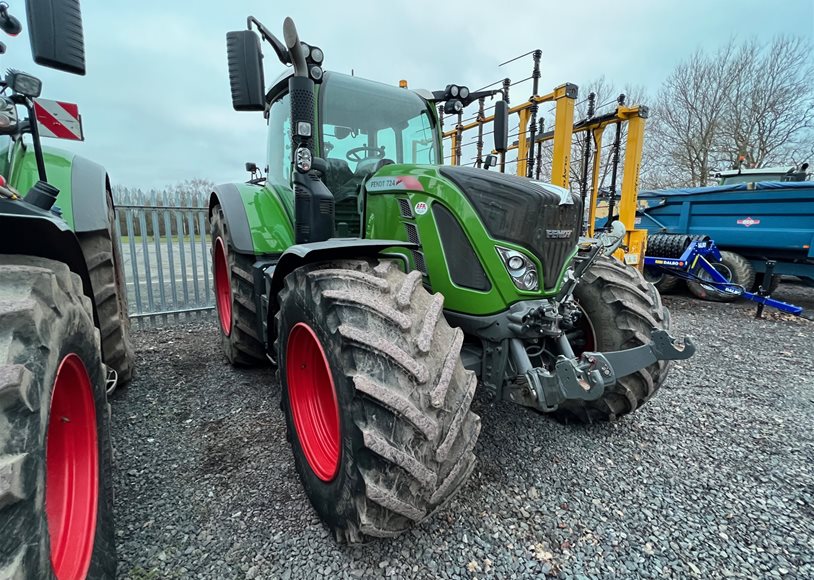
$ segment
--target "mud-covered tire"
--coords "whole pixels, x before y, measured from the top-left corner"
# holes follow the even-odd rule
[[[639,271],[612,258],[601,258],[587,271],[575,289],[574,296],[584,313],[585,330],[589,335],[585,350],[615,351],[633,348],[650,342],[652,330],[669,330],[670,322],[669,310],[662,304],[660,295],[653,285],[647,282]],[[659,362],[620,379],[612,386],[606,388],[602,397],[593,401],[570,400],[560,406],[555,415],[559,420],[587,423],[612,420],[637,410],[657,392],[666,378],[669,364],[667,360]]]
[[[115,214],[111,198],[108,193],[108,227],[102,230],[77,234],[85,259],[91,280],[100,326],[104,359],[104,363],[117,372],[119,387],[127,384],[133,377],[135,362],[134,350],[131,342],[125,277],[115,225]]]
[[[257,307],[254,301],[254,283],[252,273],[254,256],[239,253],[229,244],[229,231],[221,206],[217,204],[213,209],[210,220],[213,286],[216,297],[218,324],[223,352],[232,365],[241,366],[262,366],[268,363],[261,331],[258,327]],[[226,266],[225,271],[228,278],[226,286],[228,290],[228,305],[219,299],[218,260],[219,243],[223,250]],[[225,317],[225,308],[228,308],[229,315]]]
[[[301,267],[288,276],[279,297],[277,348],[282,388],[282,403],[297,470],[308,497],[321,518],[340,542],[357,543],[373,538],[395,536],[418,524],[444,504],[463,485],[476,462],[473,451],[480,429],[480,418],[469,410],[478,381],[473,373],[464,369],[460,360],[463,332],[449,327],[443,315],[443,296],[426,292],[420,272],[402,273],[393,262],[339,261]],[[312,329],[323,351],[335,387],[339,424],[335,475],[330,480],[318,477],[305,454],[292,412],[292,389],[302,388],[288,377],[298,362],[289,360],[290,333],[300,322]]]
[[[718,269],[730,282],[742,286],[747,292],[754,286],[756,274],[751,264],[747,259],[736,253],[727,251],[721,251],[721,262],[711,264]],[[687,281],[687,287],[694,296],[703,300],[718,302],[734,302],[739,296],[720,291],[710,290],[697,281]]]
[[[35,257],[2,255],[0,259],[0,530],[0,578],[48,578],[54,575],[50,558],[51,541],[46,513],[46,441],[57,369],[70,354],[77,355],[86,369],[92,391],[87,398],[95,416],[98,457],[98,498],[95,524],[88,527],[93,535],[88,578],[115,578],[116,568],[112,505],[112,483],[109,412],[105,389],[105,371],[101,360],[100,337],[93,323],[91,300],[83,295],[81,278],[70,272],[65,264]],[[58,420],[71,425],[70,417],[61,416]]]

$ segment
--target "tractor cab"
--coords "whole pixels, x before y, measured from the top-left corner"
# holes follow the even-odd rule
[[[439,165],[441,161],[439,135],[434,108],[416,92],[340,73],[326,72],[321,83],[316,87],[317,119],[315,154],[326,162],[322,172],[324,183],[335,197],[336,230],[344,235],[359,236],[359,199],[364,183],[382,167],[393,164],[418,164]],[[285,74],[269,92],[268,119],[268,180],[275,185],[289,189],[291,168],[291,108],[288,81],[289,74]]]

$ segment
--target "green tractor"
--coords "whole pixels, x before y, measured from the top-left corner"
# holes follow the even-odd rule
[[[42,82],[31,74],[10,70],[0,84],[0,139],[3,143],[0,164],[0,531],[0,578],[55,578],[115,577],[116,561],[113,529],[109,390],[131,378],[133,368],[123,274],[115,236],[114,216],[108,176],[102,166],[70,153],[42,147],[40,130],[56,129],[59,124],[43,125],[38,110]],[[85,73],[83,30],[78,0],[26,0],[27,27],[35,63],[77,74]],[[0,4],[0,29],[14,37],[23,27],[4,2]]]
[[[265,182],[219,185],[209,198],[213,270],[220,335],[227,359],[238,366],[270,362],[276,367],[295,465],[310,501],[340,542],[397,535],[431,515],[459,489],[473,468],[481,419],[469,409],[477,388],[492,399],[505,399],[570,421],[612,420],[635,410],[653,396],[665,380],[669,360],[686,359],[696,350],[689,339],[677,343],[668,335],[669,315],[655,289],[638,271],[610,258],[624,234],[621,223],[595,240],[579,240],[582,212],[579,196],[552,185],[483,169],[444,166],[436,106],[453,113],[484,95],[454,84],[435,92],[406,90],[323,70],[323,51],[300,41],[293,22],[286,18],[282,43],[252,16],[246,29],[226,34],[233,107],[240,111],[262,111],[268,123],[268,164]],[[292,67],[265,91],[260,39],[268,41],[281,63]],[[496,150],[506,148],[506,102],[497,100]]]

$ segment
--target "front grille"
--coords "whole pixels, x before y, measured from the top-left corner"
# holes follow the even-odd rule
[[[547,208],[542,216],[542,239],[535,239],[532,248],[540,259],[543,266],[544,284],[545,290],[553,290],[568,259],[575,249],[579,233],[579,214],[573,210],[579,211],[580,203],[576,203],[572,206],[562,206]],[[568,231],[572,231],[566,238],[550,237],[549,232],[559,235]]]
[[[420,245],[420,240],[417,228],[414,224],[410,223],[406,223],[404,224],[409,242]]]
[[[398,201],[400,210],[400,214],[402,218],[407,218],[411,219],[413,216],[409,200],[404,198],[399,198]]]
[[[448,270],[452,281],[456,284],[463,287],[487,292],[491,287],[491,283],[486,274],[481,263],[457,219],[453,215],[446,207],[439,203],[433,203],[432,209],[441,240]]]
[[[425,262],[423,253],[416,250],[412,250],[415,265],[417,269],[425,275],[427,275],[427,270]]]

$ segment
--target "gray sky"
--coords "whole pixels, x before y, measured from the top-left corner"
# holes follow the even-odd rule
[[[733,35],[768,40],[780,32],[814,39],[814,0],[669,0],[629,0],[625,2],[528,0],[508,2],[410,0],[401,2],[368,0],[292,2],[284,8],[276,1],[152,0],[82,0],[88,76],[78,77],[32,65],[27,36],[2,39],[9,46],[1,64],[29,71],[43,78],[43,97],[79,103],[87,141],[77,144],[49,139],[47,144],[67,148],[106,166],[115,184],[150,188],[200,176],[217,182],[244,180],[243,162],[251,160],[265,166],[265,123],[260,113],[237,113],[231,107],[226,61],[225,32],[245,28],[246,15],[254,15],[281,38],[283,17],[293,16],[303,40],[321,47],[326,55],[326,68],[393,84],[408,78],[411,87],[440,88],[452,81],[474,89],[506,76],[519,80],[531,74],[528,59],[498,69],[498,63],[538,47],[543,50],[541,87],[546,91],[563,82],[584,84],[603,74],[616,85],[642,85],[652,94],[677,63],[699,47],[713,52]],[[267,81],[282,71],[270,47],[264,43]],[[23,17],[23,0],[8,0],[13,13]],[[512,99],[528,97],[528,83]]]

